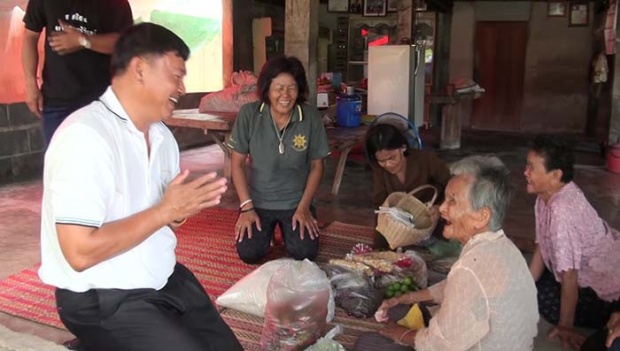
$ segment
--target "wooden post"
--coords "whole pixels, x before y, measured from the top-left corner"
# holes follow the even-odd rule
[[[285,6],[285,54],[288,56],[296,56],[302,63],[306,71],[309,87],[308,103],[316,107],[318,66],[317,59],[318,35],[318,22],[319,0],[287,0]]]
[[[434,65],[433,80],[433,93],[439,93],[444,91],[445,85],[449,83],[450,79],[450,50],[451,38],[452,12],[448,13],[438,12],[436,20],[436,32],[435,51],[433,54]],[[441,106],[437,106],[435,111],[431,106],[431,124],[438,122],[435,118],[441,118],[442,110]]]
[[[440,149],[459,149],[461,141],[461,120],[459,112],[460,110],[458,100],[457,102],[443,105],[442,112],[441,136],[440,143]]]

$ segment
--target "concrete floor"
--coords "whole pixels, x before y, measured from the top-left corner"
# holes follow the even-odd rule
[[[39,259],[39,227],[42,184],[40,179],[0,186],[0,273],[0,279],[18,272],[37,263]],[[527,137],[511,134],[503,134],[491,132],[464,132],[461,150],[439,151],[440,156],[449,162],[474,153],[495,153],[510,167],[512,180],[516,191],[506,219],[505,230],[524,251],[530,249],[534,234],[533,197],[525,193],[525,181],[522,174],[527,150]],[[371,174],[361,161],[353,160],[347,164],[339,195],[333,197],[330,193],[336,162],[334,158],[327,161],[325,176],[317,197],[318,216],[322,221],[329,222],[334,220],[368,226],[373,225],[374,217],[370,196]],[[596,145],[581,140],[576,147],[578,164],[575,179],[599,213],[614,227],[620,228],[620,175],[608,173]],[[215,145],[211,145],[182,152],[182,167],[200,173],[212,170],[220,170],[223,166],[223,153]],[[0,323],[16,331],[32,334],[57,343],[72,338],[68,332],[45,326],[0,313]],[[545,336],[550,326],[542,320],[539,326],[540,334],[536,341],[536,350],[562,350],[557,343],[548,341]],[[425,148],[436,149],[438,131],[422,131]],[[225,195],[221,206],[225,208],[236,208],[238,201],[232,187]]]

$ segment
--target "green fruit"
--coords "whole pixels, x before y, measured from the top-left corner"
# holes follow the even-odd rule
[[[394,291],[390,290],[388,290],[387,292],[386,290],[385,296],[388,298],[390,298],[394,296]]]
[[[392,283],[394,284],[392,285],[394,290],[397,291],[395,290],[400,290],[401,286],[402,285],[398,282],[394,282],[396,283]]]
[[[400,291],[404,293],[410,291],[410,287],[407,285],[402,285]]]
[[[413,281],[414,280],[410,277],[406,277],[405,279],[404,277],[403,284],[408,285],[412,285]]]

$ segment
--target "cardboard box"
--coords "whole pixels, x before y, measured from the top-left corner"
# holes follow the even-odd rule
[[[321,93],[317,93],[317,108],[328,108],[329,106],[329,93],[325,92],[319,92]]]

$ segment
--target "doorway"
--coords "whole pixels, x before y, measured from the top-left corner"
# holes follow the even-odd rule
[[[474,100],[471,127],[477,129],[512,131],[520,131],[521,113],[522,106],[527,36],[527,22],[502,22],[480,21],[476,23],[474,49],[474,80],[485,89],[484,97]]]

